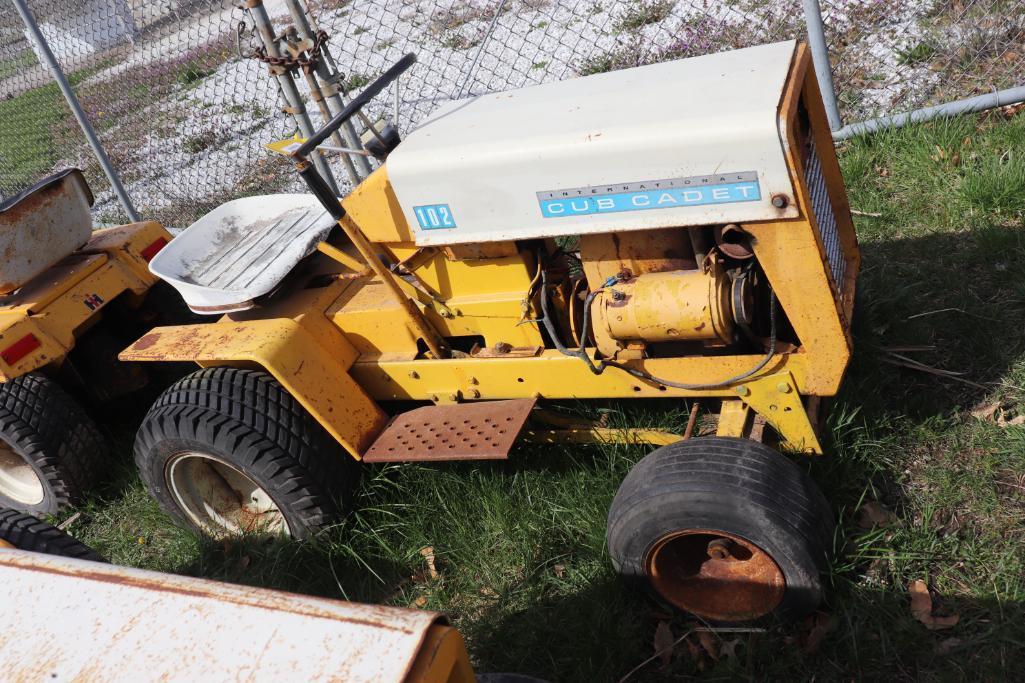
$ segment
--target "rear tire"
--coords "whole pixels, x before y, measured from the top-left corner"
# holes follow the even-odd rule
[[[268,373],[257,370],[216,367],[193,372],[170,387],[160,396],[143,421],[135,442],[135,457],[141,477],[154,498],[166,512],[200,532],[215,537],[248,532],[283,533],[300,539],[336,521],[351,505],[361,472],[358,464],[330,434]]]
[[[83,410],[56,382],[36,373],[31,373],[0,384],[0,506],[37,514],[52,515],[78,502],[97,476],[100,459],[107,451],[106,443],[96,426]]]
[[[813,481],[798,466],[764,444],[745,439],[712,437],[690,439],[657,449],[639,462],[622,482],[608,516],[607,540],[614,567],[626,578],[641,582],[672,606],[716,623],[751,622],[767,616],[798,616],[816,609],[822,597],[820,572],[826,568],[827,550],[832,543],[833,521],[831,509]]]
[[[0,539],[9,543],[19,550],[23,550],[79,559],[101,562],[107,561],[90,548],[59,529],[29,515],[8,509],[0,509]]]

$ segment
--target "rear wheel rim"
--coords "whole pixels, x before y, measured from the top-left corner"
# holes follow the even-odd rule
[[[0,438],[0,494],[23,505],[36,505],[42,502],[45,496],[43,484],[35,470],[17,453],[4,441]]]
[[[165,471],[165,477],[171,494],[177,506],[191,522],[213,536],[235,535],[253,533],[290,536],[291,532],[281,510],[262,487],[237,468],[216,457],[206,454],[190,451],[176,454],[169,459]]]
[[[784,575],[771,556],[752,542],[735,535],[715,530],[695,529],[670,533],[658,540],[648,555],[646,569],[651,586],[674,606],[705,618],[718,621],[746,621],[756,619],[772,612],[782,601],[786,587]]]

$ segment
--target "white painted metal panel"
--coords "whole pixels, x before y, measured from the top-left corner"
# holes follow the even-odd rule
[[[429,627],[441,618],[436,613],[334,601],[0,548],[0,610],[4,615],[0,634],[0,658],[3,680],[64,682],[221,681],[337,681],[373,683],[404,680]]]
[[[437,245],[772,219],[797,215],[793,203],[781,211],[770,204],[775,193],[794,196],[777,125],[779,104],[794,55],[795,41],[786,42],[653,65],[488,95],[449,104],[411,134],[388,158],[389,177],[409,223],[415,229],[417,245]]]

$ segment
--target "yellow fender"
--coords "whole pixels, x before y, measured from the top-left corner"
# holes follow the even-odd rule
[[[141,338],[119,355],[122,361],[193,361],[204,367],[223,365],[255,365],[264,369],[277,379],[303,406],[354,458],[359,459],[387,423],[387,416],[347,372],[357,353],[339,332],[328,341],[334,352],[329,353],[313,332],[293,319],[278,319],[235,321],[224,319],[214,324],[159,327]]]

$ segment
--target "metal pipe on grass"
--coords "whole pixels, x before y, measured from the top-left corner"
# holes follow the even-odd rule
[[[1018,103],[1025,102],[1025,85],[999,91],[900,114],[873,119],[849,125],[833,132],[833,140],[842,140],[861,134],[873,133],[883,129],[903,127],[908,124],[927,121],[939,118],[952,117],[967,113],[978,112]]]
[[[129,196],[71,86],[38,26],[34,16],[24,0],[12,0],[15,6],[38,49],[40,55],[52,73],[56,81],[84,134],[86,139],[126,213],[130,221],[137,222],[141,220]]]

